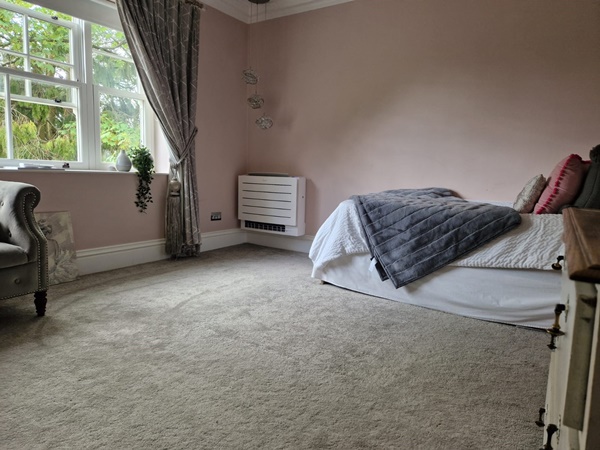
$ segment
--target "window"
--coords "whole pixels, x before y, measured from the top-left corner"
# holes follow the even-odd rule
[[[68,162],[72,168],[102,169],[114,163],[120,150],[142,145],[151,146],[153,116],[144,94],[123,32],[83,20],[20,0],[0,0],[0,165],[15,165],[24,162],[58,165]]]

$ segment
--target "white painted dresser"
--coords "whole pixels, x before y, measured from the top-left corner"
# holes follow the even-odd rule
[[[570,208],[563,211],[565,252],[561,301],[555,309],[556,321],[547,329],[551,354],[545,407],[539,411],[537,425],[544,428],[543,444],[539,450],[569,449],[600,450],[600,351],[599,347],[600,309],[598,302],[600,295],[600,211]]]

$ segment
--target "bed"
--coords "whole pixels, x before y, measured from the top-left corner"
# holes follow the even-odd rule
[[[561,271],[552,269],[552,265],[563,252],[561,214],[520,214],[520,224],[483,245],[429,274],[398,288],[389,279],[383,281],[372,259],[369,243],[355,201],[350,199],[341,202],[319,229],[312,243],[309,256],[313,263],[312,277],[332,285],[373,296],[483,320],[534,328],[548,328],[553,322],[555,305],[560,302]],[[512,204],[499,202],[473,202],[507,206]]]

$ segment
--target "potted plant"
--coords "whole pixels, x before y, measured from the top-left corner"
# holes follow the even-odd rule
[[[140,212],[145,212],[149,203],[153,203],[150,186],[153,179],[154,169],[154,162],[150,151],[145,146],[141,146],[130,149],[129,154],[133,167],[137,170],[138,180],[138,184],[135,204],[138,208]]]

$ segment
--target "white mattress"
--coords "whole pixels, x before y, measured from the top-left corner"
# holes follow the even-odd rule
[[[547,328],[552,324],[554,305],[560,301],[560,273],[551,269],[551,265],[564,251],[562,240],[562,215],[521,215],[522,221],[521,225],[471,253],[430,275],[399,289],[395,289],[390,281],[382,282],[376,270],[372,268],[367,242],[355,207],[351,199],[341,203],[317,232],[309,253],[313,266],[312,276],[338,286],[371,295],[480,319],[538,328]]]

